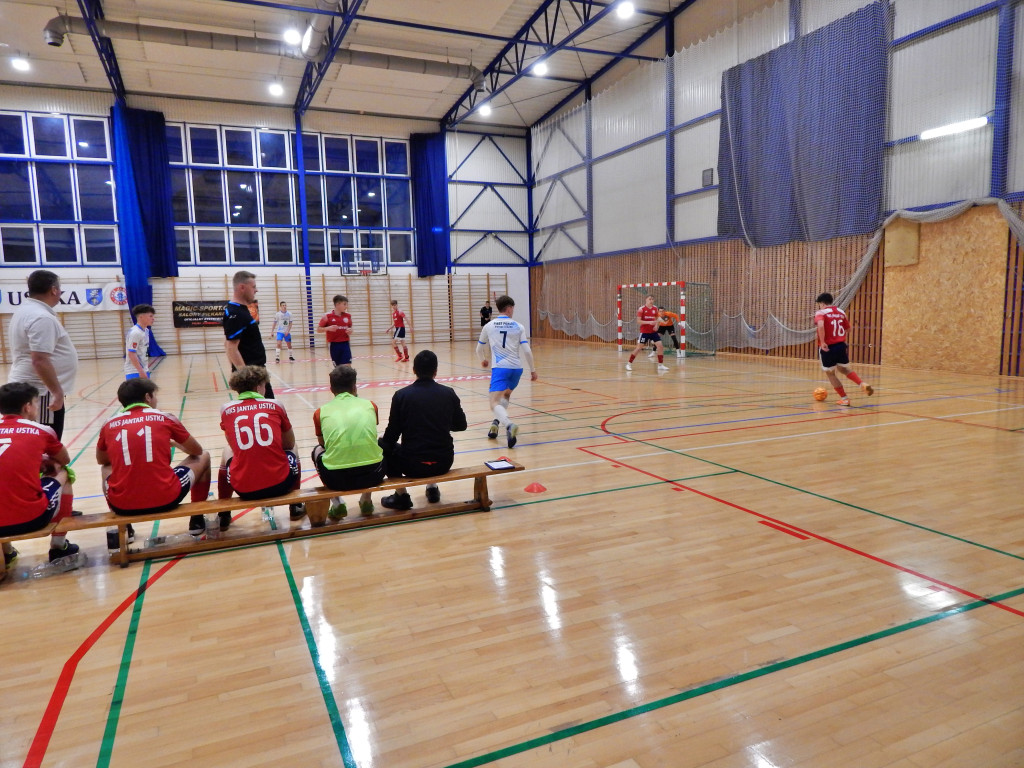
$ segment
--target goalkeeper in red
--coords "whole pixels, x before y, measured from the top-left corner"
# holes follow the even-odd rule
[[[822,367],[829,381],[839,396],[838,405],[849,406],[850,402],[843,387],[836,374],[836,369],[855,384],[859,385],[867,396],[871,396],[874,391],[872,387],[864,382],[849,366],[849,359],[846,339],[850,326],[846,313],[833,304],[833,296],[829,293],[821,293],[816,300],[819,308],[815,314],[815,319],[819,356]]]
[[[670,369],[664,365],[664,349],[658,330],[660,311],[655,305],[653,295],[647,295],[643,306],[639,308],[636,314],[640,324],[640,335],[636,345],[625,366],[627,371],[632,371],[632,364],[645,342],[654,342],[658,363],[657,372],[664,372]]]

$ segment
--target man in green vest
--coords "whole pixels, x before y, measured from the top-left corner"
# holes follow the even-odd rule
[[[330,373],[330,387],[335,399],[317,409],[314,415],[314,425],[319,445],[314,448],[312,458],[322,482],[328,489],[341,491],[361,489],[379,485],[384,480],[383,455],[377,436],[378,415],[377,406],[371,401],[359,398],[356,392],[356,371],[352,366],[345,364],[336,366]],[[346,505],[340,497],[334,497],[328,516],[335,521],[347,515]],[[359,506],[362,515],[372,515],[374,508],[369,492],[361,494]]]

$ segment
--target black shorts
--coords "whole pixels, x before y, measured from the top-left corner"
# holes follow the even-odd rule
[[[382,462],[380,463],[340,469],[330,469],[325,467],[322,462],[323,453],[314,449],[312,456],[318,474],[324,486],[332,490],[342,491],[349,490],[359,490],[379,485],[383,482],[385,474]]]
[[[849,365],[848,348],[846,342],[838,342],[829,346],[827,351],[819,349],[819,356],[823,370],[830,370],[838,365]]]
[[[349,342],[345,341],[343,342],[331,342],[329,346],[330,356],[335,366],[343,364],[351,364],[352,358]]]
[[[445,456],[425,458],[421,457],[411,457],[404,454],[401,443],[390,448],[383,446],[384,454],[384,469],[388,477],[393,478],[405,477],[416,478],[427,478],[447,473],[451,468],[454,461],[454,453]]]
[[[186,466],[179,465],[173,468],[174,473],[178,477],[181,487],[178,497],[173,501],[161,506],[139,509],[121,509],[116,507],[108,502],[110,508],[115,514],[127,516],[149,514],[155,514],[172,510],[178,507],[189,493],[195,481],[195,475],[192,469]]]
[[[40,481],[42,490],[47,502],[47,506],[41,514],[32,520],[9,526],[0,526],[0,536],[14,536],[32,532],[41,529],[50,523],[59,508],[62,488],[58,480],[52,477],[41,477]]]
[[[393,339],[404,339],[406,336],[406,331],[405,327],[401,327],[394,330]]]
[[[660,335],[657,333],[641,333],[641,334],[637,343],[642,344],[648,341],[655,343],[660,343],[661,339]]]
[[[245,492],[234,490],[238,497],[244,500],[259,500],[284,495],[298,488],[301,472],[300,465],[297,455],[290,451],[284,451],[289,465],[289,473],[282,481],[274,485],[260,490]],[[233,457],[227,460],[226,466],[228,473],[228,481],[230,485],[230,468]]]

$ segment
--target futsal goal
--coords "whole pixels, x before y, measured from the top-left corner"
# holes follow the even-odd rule
[[[639,337],[639,324],[635,312],[644,302],[648,294],[655,296],[655,306],[678,315],[678,320],[675,324],[681,357],[700,355],[714,355],[716,350],[715,328],[710,286],[706,283],[695,283],[683,281],[669,281],[623,285],[617,286],[616,309],[618,350],[623,351],[624,339],[635,339]],[[671,340],[669,336],[665,340],[667,350],[672,349]]]

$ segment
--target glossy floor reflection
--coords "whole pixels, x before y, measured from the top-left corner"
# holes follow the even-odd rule
[[[494,510],[115,569],[106,564],[101,530],[75,536],[91,560],[83,570],[44,580],[18,578],[44,557],[45,543],[21,543],[20,571],[0,587],[4,616],[0,765],[341,766],[415,768],[488,765],[562,768],[684,766],[1024,766],[1024,671],[1020,651],[1024,637],[1024,381],[859,367],[878,392],[847,409],[811,400],[821,374],[814,363],[738,356],[671,361],[668,374],[640,362],[627,374],[613,348],[539,341],[535,353],[543,379],[519,387],[510,411],[522,430],[514,450],[487,439],[486,379],[468,345],[434,346],[469,416],[470,430],[455,437],[458,467],[513,453],[528,471],[492,480]],[[212,355],[164,361],[157,370],[161,407],[178,413],[204,446],[219,453],[216,410],[225,399],[223,359]],[[109,365],[84,362],[65,437],[78,471],[76,508],[101,509],[93,443],[120,379]],[[310,361],[273,368],[274,384],[294,421],[303,456],[313,445],[312,411],[324,398],[327,365]],[[392,392],[412,370],[364,350],[355,367],[385,421]],[[258,509],[235,524],[259,526]],[[450,499],[470,490],[441,488]]]

